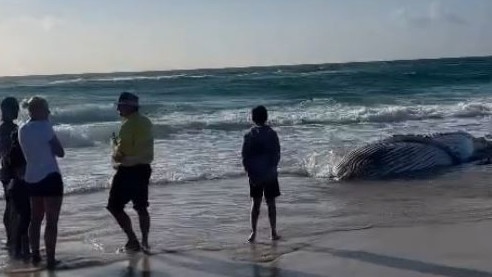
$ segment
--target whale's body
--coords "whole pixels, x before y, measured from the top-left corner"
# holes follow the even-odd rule
[[[401,175],[407,173],[418,171],[431,170],[436,168],[449,166],[469,162],[477,159],[476,138],[465,132],[452,132],[450,133],[442,133],[427,135],[396,135],[386,139],[369,144],[353,150],[346,154],[338,164],[333,168],[333,175],[336,179],[343,180],[358,178],[381,178]]]

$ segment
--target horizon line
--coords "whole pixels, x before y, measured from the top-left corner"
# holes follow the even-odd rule
[[[0,79],[9,78],[45,77],[62,76],[69,76],[74,75],[78,76],[91,75],[102,75],[121,74],[142,73],[165,72],[186,72],[212,70],[235,69],[251,69],[256,68],[279,67],[311,66],[316,65],[329,65],[352,64],[366,63],[389,62],[419,61],[463,59],[468,58],[487,58],[492,57],[491,53],[486,55],[456,56],[447,56],[430,58],[398,59],[363,60],[340,62],[331,62],[309,63],[289,64],[255,65],[236,66],[224,67],[214,67],[192,68],[164,69],[133,71],[117,71],[95,72],[67,73],[39,74],[15,75],[4,75],[0,76]]]

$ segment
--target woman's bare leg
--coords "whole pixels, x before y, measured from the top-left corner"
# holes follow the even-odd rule
[[[58,221],[62,203],[64,197],[60,196],[53,197],[44,197],[44,204],[46,215],[46,222],[44,238],[45,242],[47,256],[47,260],[48,266],[54,265],[55,261],[56,244],[57,240],[58,225]]]
[[[33,256],[33,263],[40,263],[40,254],[39,250],[40,246],[40,239],[41,225],[44,217],[45,211],[44,202],[43,197],[34,196],[30,198],[31,202],[31,220],[29,228],[29,239],[32,252]]]

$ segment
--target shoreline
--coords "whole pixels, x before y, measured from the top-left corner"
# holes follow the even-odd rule
[[[449,249],[448,245],[459,243],[466,238],[487,238],[492,225],[491,206],[488,195],[488,176],[481,176],[474,186],[462,186],[463,182],[477,173],[473,171],[464,174],[457,172],[459,177],[437,186],[429,186],[427,181],[404,184],[397,182],[335,185],[309,178],[281,177],[282,195],[279,199],[279,231],[283,239],[275,244],[268,239],[269,231],[265,204],[260,215],[258,242],[252,246],[245,241],[250,232],[248,220],[250,200],[247,193],[247,181],[243,178],[197,182],[185,185],[150,186],[151,212],[154,216],[151,232],[152,249],[157,253],[148,257],[140,254],[130,257],[116,251],[126,240],[110,215],[104,209],[107,198],[106,191],[66,196],[62,209],[57,256],[63,263],[59,271],[52,274],[38,272],[41,276],[141,276],[143,264],[150,263],[149,270],[155,276],[322,276],[328,270],[341,273],[333,276],[417,276],[414,269],[429,266],[424,263],[449,254],[483,257],[492,252],[492,243],[475,241],[475,245],[462,245],[457,249]],[[475,268],[476,264],[457,264],[445,261],[435,261],[438,266],[455,267],[485,271],[488,267]],[[127,207],[135,229],[138,230],[138,224],[131,206]],[[422,247],[433,245],[442,235],[445,241],[423,252]],[[355,273],[344,271],[347,264],[355,267]],[[127,272],[128,265],[135,269],[133,275]],[[476,255],[474,250],[481,247],[487,247]],[[16,264],[16,268],[26,268],[26,265]],[[4,260],[2,267],[10,263]],[[18,273],[9,276],[23,276]],[[492,276],[480,274],[472,276]]]
[[[481,222],[437,225],[427,225],[411,227],[389,227],[331,233],[320,237],[272,260],[263,262],[244,261],[233,257],[229,251],[205,251],[201,250],[179,251],[172,253],[161,253],[149,256],[141,254],[130,256],[125,260],[101,266],[70,270],[59,270],[50,275],[45,271],[43,276],[194,276],[294,276],[307,277],[330,276],[471,276],[492,276],[492,266],[489,261],[489,257],[492,252],[492,241],[488,240],[489,231],[492,227],[492,220],[485,220]],[[256,255],[265,256],[276,252],[286,241],[280,241],[276,243],[265,243],[246,245],[240,249],[252,257]]]

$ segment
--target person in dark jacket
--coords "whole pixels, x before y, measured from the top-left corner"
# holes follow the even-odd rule
[[[277,169],[280,158],[280,145],[278,135],[271,127],[266,125],[268,118],[268,114],[267,109],[263,106],[257,106],[252,111],[252,119],[256,126],[252,127],[250,131],[244,136],[244,140],[242,148],[242,162],[245,170],[249,178],[250,192],[250,197],[252,198],[251,215],[251,234],[248,240],[250,242],[254,242],[256,237],[257,223],[260,212],[260,208],[263,196],[264,194],[268,209],[268,213],[271,229],[271,240],[277,240],[281,237],[277,234],[276,227],[276,209],[275,198],[281,195],[279,186]]]
[[[29,192],[23,177],[25,172],[26,162],[20,145],[18,139],[18,129],[15,129],[12,134],[11,145],[10,150],[6,156],[3,165],[12,177],[7,189],[10,200],[10,219],[11,239],[9,251],[14,258],[28,260],[30,256],[30,252],[28,230],[30,223],[31,212]]]
[[[2,166],[0,173],[0,178],[4,188],[5,208],[3,218],[3,222],[5,227],[7,239],[7,247],[10,246],[11,240],[11,230],[10,226],[11,212],[11,202],[8,193],[8,187],[13,177],[10,171],[5,164],[7,160],[6,156],[9,152],[12,141],[12,134],[18,127],[13,121],[17,119],[19,111],[19,105],[17,100],[13,97],[5,97],[1,103],[1,107],[2,121],[0,125],[0,155]]]

